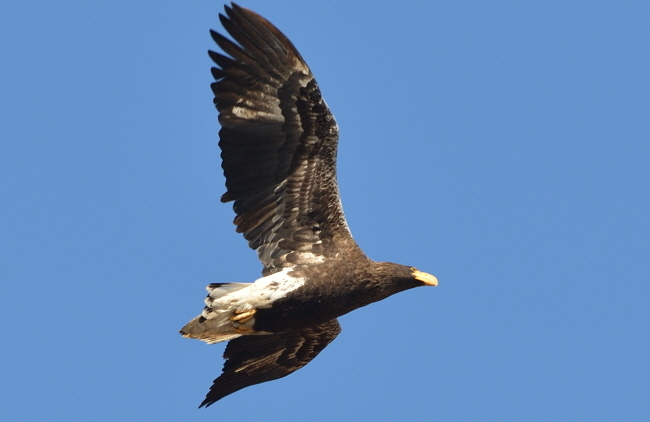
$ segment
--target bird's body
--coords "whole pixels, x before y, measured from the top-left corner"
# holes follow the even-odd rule
[[[290,41],[263,17],[233,4],[220,20],[237,44],[212,31],[213,38],[230,57],[209,52],[218,67],[211,69],[216,80],[212,87],[221,125],[220,142],[227,191],[222,197],[223,202],[234,201],[235,224],[263,263],[263,276],[253,283],[217,283],[209,285],[204,311],[180,330],[183,336],[213,343],[230,340],[225,352],[223,373],[214,383],[202,405],[207,406],[241,388],[285,376],[307,364],[339,334],[340,328],[336,318],[358,308],[410,288],[438,284],[435,277],[403,265],[369,260],[352,237],[342,210],[336,179],[336,158],[338,127],[307,65]]]

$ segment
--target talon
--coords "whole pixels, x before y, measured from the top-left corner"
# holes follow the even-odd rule
[[[238,334],[248,334],[253,332],[254,331],[252,328],[245,326],[241,325],[243,326],[238,326],[234,328],[234,331]]]
[[[251,309],[253,310],[239,311],[235,311],[236,315],[231,317],[230,320],[241,324],[245,324],[247,322],[251,320],[256,313],[256,309]]]

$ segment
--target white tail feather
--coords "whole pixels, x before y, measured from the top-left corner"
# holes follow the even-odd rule
[[[242,289],[247,287],[251,285],[251,283],[221,283],[217,284],[211,284],[206,287],[208,294],[204,302],[207,307],[211,307],[213,305],[214,301],[226,295]]]
[[[207,286],[208,295],[205,300],[206,306],[199,317],[193,319],[181,329],[181,334],[185,337],[198,339],[206,342],[210,344],[226,341],[241,336],[235,331],[235,327],[241,324],[233,324],[230,319],[233,315],[233,310],[238,307],[225,306],[217,301],[228,295],[251,286],[251,283],[215,283]],[[234,299],[235,304],[240,301]]]
[[[292,268],[287,267],[281,271],[261,278],[252,283],[217,283],[211,284],[207,287],[208,295],[205,301],[206,306],[200,315],[192,320],[180,331],[184,337],[199,339],[209,343],[215,343],[229,340],[244,335],[267,334],[269,333],[254,330],[256,310],[270,308],[275,301],[285,296],[306,283],[303,278],[291,276]],[[239,317],[249,312],[249,316]]]
[[[228,324],[224,325],[222,321],[220,326],[217,321],[212,320],[208,320],[200,316],[192,320],[182,328],[180,332],[184,337],[198,339],[204,341],[209,344],[217,343],[230,340],[241,335],[232,332],[233,328]],[[223,332],[228,330],[231,332]]]

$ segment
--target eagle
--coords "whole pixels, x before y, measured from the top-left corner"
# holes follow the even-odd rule
[[[222,202],[233,202],[236,231],[242,234],[263,265],[262,277],[251,283],[211,283],[203,311],[180,330],[182,336],[212,343],[228,341],[222,374],[215,379],[200,407],[206,407],[243,388],[289,375],[312,361],[341,331],[337,317],[410,288],[438,285],[436,277],[411,267],[388,262],[376,262],[368,258],[353,239],[343,213],[336,177],[338,127],[307,64],[287,37],[260,15],[232,3],[218,18],[234,42],[213,30],[211,36],[225,54],[208,51],[216,66],[211,69],[215,81],[211,86],[221,128],[219,132],[222,166],[226,181],[226,191],[221,198]]]

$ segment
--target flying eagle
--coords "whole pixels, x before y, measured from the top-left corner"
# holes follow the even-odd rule
[[[354,241],[343,214],[336,178],[338,127],[307,64],[287,37],[264,18],[233,3],[219,19],[235,42],[212,30],[210,34],[226,55],[210,51],[209,55],[216,64],[211,70],[216,81],[211,85],[221,127],[219,143],[227,191],[221,198],[222,202],[233,202],[236,230],[244,236],[263,264],[262,277],[251,283],[215,283],[208,285],[204,311],[180,330],[182,336],[212,343],[229,341],[224,353],[225,362],[222,373],[214,382],[200,407],[207,406],[242,388],[283,377],[303,367],[319,354],[340,333],[339,316],[407,289],[426,285],[437,286],[437,278],[412,267],[370,260]]]

